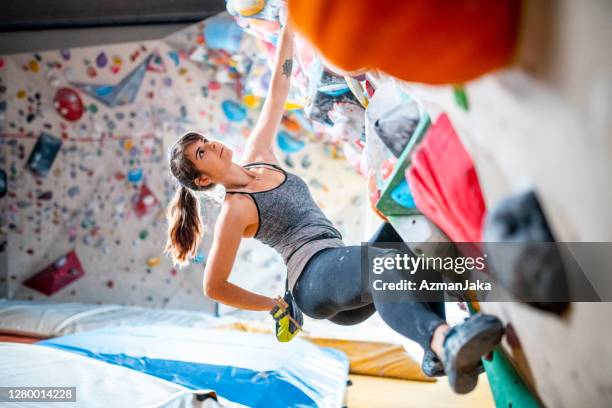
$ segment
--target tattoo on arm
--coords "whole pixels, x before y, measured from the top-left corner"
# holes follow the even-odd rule
[[[288,78],[290,77],[292,70],[292,59],[286,59],[282,66],[282,74],[286,76]]]

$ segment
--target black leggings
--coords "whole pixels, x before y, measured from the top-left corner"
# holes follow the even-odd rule
[[[406,293],[401,301],[389,301],[381,292],[372,290],[369,286],[362,284],[361,246],[348,246],[336,248],[328,248],[316,253],[309,261],[297,281],[293,289],[293,294],[297,304],[306,316],[316,319],[327,319],[340,325],[353,325],[364,321],[377,311],[386,324],[399,333],[417,342],[425,349],[429,349],[434,330],[441,324],[445,323],[444,302],[421,302],[410,292]],[[374,235],[369,242],[401,242],[402,240],[390,224],[385,223]],[[384,273],[398,280],[406,277],[403,270],[391,270]],[[370,251],[376,256],[383,256],[389,253],[388,249],[370,247]]]

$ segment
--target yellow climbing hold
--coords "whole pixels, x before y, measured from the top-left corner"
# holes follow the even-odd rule
[[[30,60],[28,65],[30,70],[34,72],[38,72],[39,70],[39,65],[37,61],[35,60]]]
[[[125,151],[130,151],[132,149],[133,145],[133,143],[131,139],[126,139],[124,140],[124,144],[123,146]]]
[[[265,6],[265,0],[230,0],[230,5],[232,9],[233,9],[241,15],[245,17],[253,16],[263,10]]]
[[[24,99],[26,96],[27,95],[25,90],[19,90],[16,95],[18,99]]]
[[[302,109],[304,106],[302,104],[298,103],[295,101],[286,101],[284,105],[285,110],[293,110]]]
[[[159,265],[161,261],[160,257],[154,257],[147,259],[147,261],[146,262],[149,267],[155,267]]]
[[[245,95],[243,98],[243,102],[246,107],[253,109],[258,108],[260,104],[262,98],[254,95]]]

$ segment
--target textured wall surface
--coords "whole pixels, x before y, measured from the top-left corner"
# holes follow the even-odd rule
[[[164,210],[174,193],[175,186],[166,164],[166,149],[186,130],[200,130],[237,150],[236,158],[257,117],[257,111],[249,110],[240,118],[228,116],[222,108],[224,102],[243,110],[235,84],[217,82],[221,68],[189,58],[198,50],[206,52],[201,40],[202,23],[161,40],[0,56],[0,167],[7,175],[7,195],[2,198],[0,296],[19,299],[44,299],[48,297],[25,286],[21,283],[72,250],[76,252],[86,274],[51,296],[52,300],[109,303],[212,310],[212,303],[201,294],[202,271],[222,190],[202,197],[206,235],[201,247],[202,259],[181,270],[176,270],[162,254],[166,228]],[[286,169],[304,177],[321,207],[338,226],[349,242],[360,242],[363,211],[362,182],[345,161],[334,158],[328,147],[312,142],[293,154],[276,150]],[[272,294],[279,292],[284,283],[284,265],[274,251],[253,240],[245,240],[242,245],[231,279],[257,291]],[[26,166],[38,139],[44,132],[63,142],[46,176],[37,174]],[[153,198],[142,197],[147,188]]]

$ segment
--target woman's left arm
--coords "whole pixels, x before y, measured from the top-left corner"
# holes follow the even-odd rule
[[[277,162],[272,149],[272,144],[284,111],[284,106],[289,92],[293,58],[293,33],[289,23],[283,28],[278,41],[274,67],[267,96],[262,108],[257,124],[250,135],[246,143],[244,158],[245,163],[256,161],[270,161]]]

